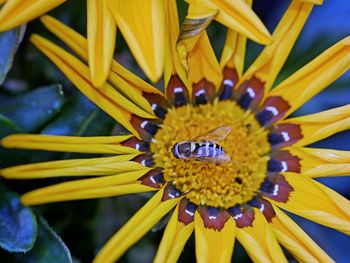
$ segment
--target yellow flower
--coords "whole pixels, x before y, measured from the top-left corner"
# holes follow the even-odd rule
[[[148,77],[154,82],[158,81],[163,73],[164,65],[165,21],[163,0],[135,0],[131,1],[119,0],[103,0],[99,1],[91,0],[87,0],[87,16],[88,62],[90,70],[92,83],[98,87],[102,86],[108,76],[114,51],[117,23],[131,50],[137,61]],[[4,4],[0,11],[0,32],[12,29],[28,22],[42,15],[66,1],[67,0],[0,0],[0,4]],[[229,12],[235,16],[229,21],[228,27],[235,29],[243,29],[248,21],[251,26],[242,32],[258,42],[264,43],[269,41],[269,34],[261,22],[243,1],[239,4],[230,4],[224,8],[223,12],[221,7],[212,8],[211,19],[218,17],[220,19],[222,13]],[[196,9],[202,9],[202,3],[200,3]]]
[[[12,135],[2,140],[4,147],[105,154],[110,156],[90,159],[65,160],[17,166],[1,170],[1,176],[10,179],[28,179],[67,176],[96,176],[91,178],[65,182],[35,190],[22,196],[22,203],[29,205],[80,199],[96,198],[151,191],[157,192],[108,242],[97,255],[94,262],[110,262],[116,260],[158,222],[169,211],[173,210],[154,262],[176,262],[190,235],[194,232],[197,262],[230,262],[236,237],[255,262],[287,262],[280,245],[284,246],[298,261],[313,262],[332,262],[331,258],[296,224],[280,208],[350,235],[350,202],[332,190],[317,182],[312,178],[347,175],[350,171],[350,152],[311,148],[305,146],[350,128],[350,105],[300,117],[287,117],[350,68],[350,37],[337,43],[271,90],[273,84],[314,5],[322,1],[293,0],[273,33],[272,40],[248,70],[243,73],[246,38],[229,29],[220,64],[216,60],[206,32],[200,28],[200,33],[187,35],[197,25],[189,23],[179,31],[177,9],[174,1],[164,1],[165,34],[169,34],[165,47],[165,95],[125,69],[113,60],[107,82],[97,89],[93,84],[86,63],[89,57],[87,39],[51,17],[46,16],[41,19],[47,28],[64,42],[79,56],[80,60],[46,39],[34,34],[31,39],[32,43],[58,66],[63,72],[87,97],[130,131],[131,135],[100,137],[74,137],[35,135]],[[217,142],[230,158],[229,162],[215,163],[208,148],[195,144],[204,152],[199,156],[201,160],[176,158],[172,149],[176,143],[197,138],[219,127],[231,127],[231,132],[221,141]],[[227,1],[203,1],[213,8]],[[134,24],[129,30],[138,30]]]

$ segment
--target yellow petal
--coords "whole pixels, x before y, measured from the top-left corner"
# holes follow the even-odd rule
[[[19,0],[7,0],[0,10],[0,31],[6,31],[12,29],[30,21],[56,7],[66,1],[64,0],[49,0],[51,1],[43,0],[25,0],[27,1]]]
[[[208,262],[218,262],[222,263],[227,262],[231,262],[231,259],[233,251],[235,238],[235,221],[231,216],[224,226],[220,231],[212,229],[206,228],[202,219],[198,211],[195,211],[195,230],[196,252],[196,256],[197,262],[201,263]]]
[[[116,24],[108,8],[106,0],[94,1],[96,0],[87,0],[87,30],[89,58],[89,66],[93,85],[98,87],[103,85],[109,75],[111,63],[113,57],[116,38]]]
[[[31,38],[32,42],[51,59],[57,61],[56,64],[62,71],[66,72],[66,76],[89,98],[102,108],[104,106],[103,101],[107,104],[110,101],[117,105],[115,106],[121,107],[130,112],[144,118],[154,118],[154,116],[145,112],[134,104],[134,103],[127,99],[110,85],[106,83],[98,89],[92,85],[90,75],[89,77],[88,69],[85,64],[67,52],[51,42],[37,35],[33,35]],[[73,75],[68,69],[73,69],[76,71]],[[100,98],[101,102],[97,103]]]
[[[156,255],[153,263],[176,263],[188,239],[193,231],[194,227],[194,223],[193,222],[187,225],[183,223],[178,221],[178,211],[179,207],[177,206],[170,219],[164,232],[163,237],[160,244]]]
[[[152,115],[153,113],[150,103],[144,98],[143,93],[153,93],[163,95],[160,91],[130,72],[114,60],[112,60],[111,69],[109,73],[108,79],[111,84],[127,98]],[[41,20],[48,30],[49,30],[59,38],[79,56],[83,61],[88,62],[88,52],[87,39],[75,31],[54,18],[46,15],[41,18]]]
[[[275,237],[271,228],[265,218],[259,210],[254,208],[255,212],[255,216],[252,227],[236,228],[236,236],[239,241],[243,246],[252,260],[255,262],[287,262],[287,261]]]
[[[303,137],[302,139],[295,143],[295,146],[302,146],[310,144],[319,141],[328,137],[338,132],[346,130],[350,128],[350,105],[344,106],[321,112],[317,113],[294,118],[288,119],[281,122],[286,123],[296,124],[300,126]]]
[[[272,220],[270,224],[275,235],[280,244],[284,246],[299,262],[334,262],[302,229],[290,218],[283,212],[274,205],[274,211],[276,212],[276,216]]]
[[[243,77],[243,81],[250,79],[254,76],[258,78],[261,82],[265,83],[265,96],[269,89],[270,89],[288,56],[306,21],[313,8],[313,4],[303,2],[299,0],[293,0],[286,12],[280,21],[273,34],[271,43],[265,47],[263,51],[249,68]]]
[[[308,176],[314,178],[320,177],[339,176],[348,176],[350,173],[350,151],[343,151],[327,149],[312,148],[300,147],[291,147],[288,151],[293,155],[298,157],[300,159],[301,167],[301,172],[304,176]]]
[[[38,196],[53,195],[71,192],[85,190],[102,188],[110,186],[114,186],[123,185],[131,183],[135,183],[140,177],[144,175],[152,169],[150,168],[145,168],[140,170],[134,171],[130,171],[122,173],[115,175],[96,177],[94,178],[82,179],[60,183],[53,185],[41,188],[30,192],[31,196]],[[28,195],[28,193],[24,195]]]
[[[315,222],[335,229],[349,235],[350,233],[350,201],[346,199],[334,191],[311,179],[301,174],[285,173],[284,174],[286,181],[295,189],[289,194],[289,198],[286,203],[270,201],[279,207]]]
[[[163,72],[164,66],[165,23],[164,0],[135,0],[131,1],[117,0],[107,0],[108,4],[116,22],[128,44],[135,58],[140,66],[152,82],[157,82]]]
[[[193,49],[189,52],[188,57],[188,65],[189,71],[188,73],[189,83],[193,85],[198,83],[204,79],[209,82],[217,89],[220,85],[222,80],[222,76],[221,69],[217,61],[216,57],[212,48],[206,32],[203,32],[200,36],[196,44]]]
[[[80,34],[74,30],[53,17],[45,15],[40,18],[40,20],[48,30],[58,37],[61,40],[70,48],[81,58],[86,62],[88,61],[88,44],[87,39]]]
[[[127,71],[123,79],[119,74],[120,70],[119,70],[122,66],[116,62],[112,61],[112,68],[108,78],[108,80],[114,87],[118,87],[117,89],[126,97],[144,110],[150,114],[154,115],[152,108],[148,100],[142,96],[145,94],[142,92],[157,94],[161,93],[159,91],[155,91],[155,88],[146,83],[141,80],[137,80],[133,82],[132,81],[135,75],[130,72],[126,70]]]
[[[72,152],[85,153],[108,154],[116,154],[139,153],[138,150],[118,144],[132,137],[131,135],[119,136],[93,137],[82,137],[62,136],[40,135],[33,135],[17,134],[15,135],[11,135],[1,140],[2,147],[10,148],[29,149],[38,150],[55,151]]]
[[[291,107],[285,115],[285,117],[292,113],[306,102],[312,97],[321,91],[342,75],[345,72],[350,68],[350,36],[340,41],[325,51],[320,55],[277,86],[276,88],[272,90],[269,96],[280,96],[288,102]]]
[[[38,48],[56,64],[73,83],[78,88],[92,101],[130,131],[136,136],[139,136],[130,123],[131,113],[132,112],[139,116],[147,118],[153,118],[153,116],[143,111],[108,84],[106,82],[102,87],[98,88],[94,87],[91,82],[87,66],[67,52],[51,42],[37,35],[32,35],[31,40],[36,46]]]
[[[205,7],[213,12],[216,12],[215,19],[229,28],[238,32],[259,43],[264,44],[269,43],[270,39],[270,35],[268,31],[258,17],[247,4],[243,1],[215,0],[186,0],[191,5],[195,5],[199,6],[202,5],[201,10]],[[207,18],[208,16],[199,12],[199,16],[192,16],[191,19]]]
[[[236,70],[238,74],[239,78],[241,78],[243,73],[244,67],[245,55],[247,38],[234,30],[228,29],[225,42],[220,61],[220,65],[222,69],[226,66]],[[253,2],[252,0],[244,0],[250,8]]]
[[[176,45],[180,32],[179,28],[178,13],[176,1],[170,0],[166,0],[166,32],[167,34],[165,48],[166,55],[165,58],[164,81],[164,87],[168,88],[169,79],[170,81],[171,76],[175,74],[179,76],[183,83],[187,84],[187,77],[186,73],[184,69],[181,64],[178,52],[177,53]],[[190,95],[190,87],[187,85],[187,88]]]
[[[39,193],[34,192],[30,192],[22,196],[21,201],[23,204],[32,206],[50,203],[67,201],[80,200],[110,197],[131,194],[146,192],[154,191],[158,189],[137,183],[131,183],[127,184],[118,186],[110,186],[101,188],[81,190],[82,191],[66,192],[55,195],[43,196]]]
[[[77,159],[53,161],[39,163],[14,166],[9,168],[2,169],[0,172],[1,176],[10,179],[31,179],[55,177],[70,176],[85,176],[108,175],[131,171],[144,169],[146,167],[136,162],[129,161],[138,155],[136,154],[129,154],[127,155],[123,155],[112,157],[106,157],[82,159]]]
[[[323,0],[303,0],[301,1],[312,3],[318,5],[322,5],[323,4]]]
[[[133,193],[145,192],[157,190],[157,189],[141,184],[136,180],[151,170],[150,168],[141,170],[122,173],[117,175],[105,176],[95,178],[78,180],[71,181],[49,186],[34,190],[23,195],[21,198],[22,203],[26,205],[36,205],[54,202],[56,202],[76,200],[98,198],[122,195]]]
[[[131,246],[136,242],[153,226],[167,213],[180,201],[180,198],[171,199],[166,201],[161,201],[163,193],[163,190],[160,190],[124,225],[104,246],[99,252],[93,262],[96,263],[103,262],[111,262],[115,261]]]

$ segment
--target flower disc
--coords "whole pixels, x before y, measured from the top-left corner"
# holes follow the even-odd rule
[[[267,173],[268,154],[270,150],[266,130],[262,129],[252,113],[243,110],[233,101],[217,101],[212,104],[208,104],[196,106],[188,105],[177,108],[170,109],[163,122],[162,127],[157,133],[151,147],[156,165],[163,168],[164,178],[168,181],[172,181],[178,190],[186,194],[187,198],[195,204],[203,204],[211,206],[228,208],[248,201],[255,196]],[[224,140],[217,143],[223,147],[225,153],[232,159],[228,162],[220,163],[205,162],[192,159],[176,159],[172,152],[173,145],[178,142],[193,139],[221,126],[231,127],[231,131]]]

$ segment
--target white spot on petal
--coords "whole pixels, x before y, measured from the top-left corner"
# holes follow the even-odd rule
[[[277,196],[279,192],[279,185],[276,184],[274,187],[274,190],[272,194],[273,196]]]
[[[234,85],[234,84],[231,80],[227,79],[225,79],[223,83],[225,85],[229,85],[227,86],[233,87]]]
[[[279,112],[276,107],[271,106],[267,106],[266,109],[266,110],[271,112],[274,116],[276,116],[280,113]]]
[[[182,93],[183,92],[183,88],[181,87],[176,87],[175,89],[174,87],[174,92],[177,93]]]
[[[290,139],[290,137],[288,133],[283,131],[282,133],[281,131],[281,134],[285,142],[288,142]]]
[[[280,171],[285,172],[288,170],[288,166],[286,162],[284,161],[281,162],[282,168],[283,169]]]
[[[255,98],[256,95],[253,89],[251,88],[247,88],[247,93],[249,94],[251,98]]]

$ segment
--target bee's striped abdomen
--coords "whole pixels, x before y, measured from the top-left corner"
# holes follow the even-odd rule
[[[198,156],[207,157],[215,157],[220,155],[223,154],[223,150],[221,146],[213,142],[209,141],[203,141],[201,142],[195,143],[196,145],[196,153]]]
[[[212,158],[215,159],[215,158],[225,154],[223,149],[220,145],[215,143],[211,141],[202,141],[196,142],[188,141],[184,141],[182,142],[176,143],[173,148],[173,153],[176,158],[197,158],[199,159],[204,158],[208,159]]]

